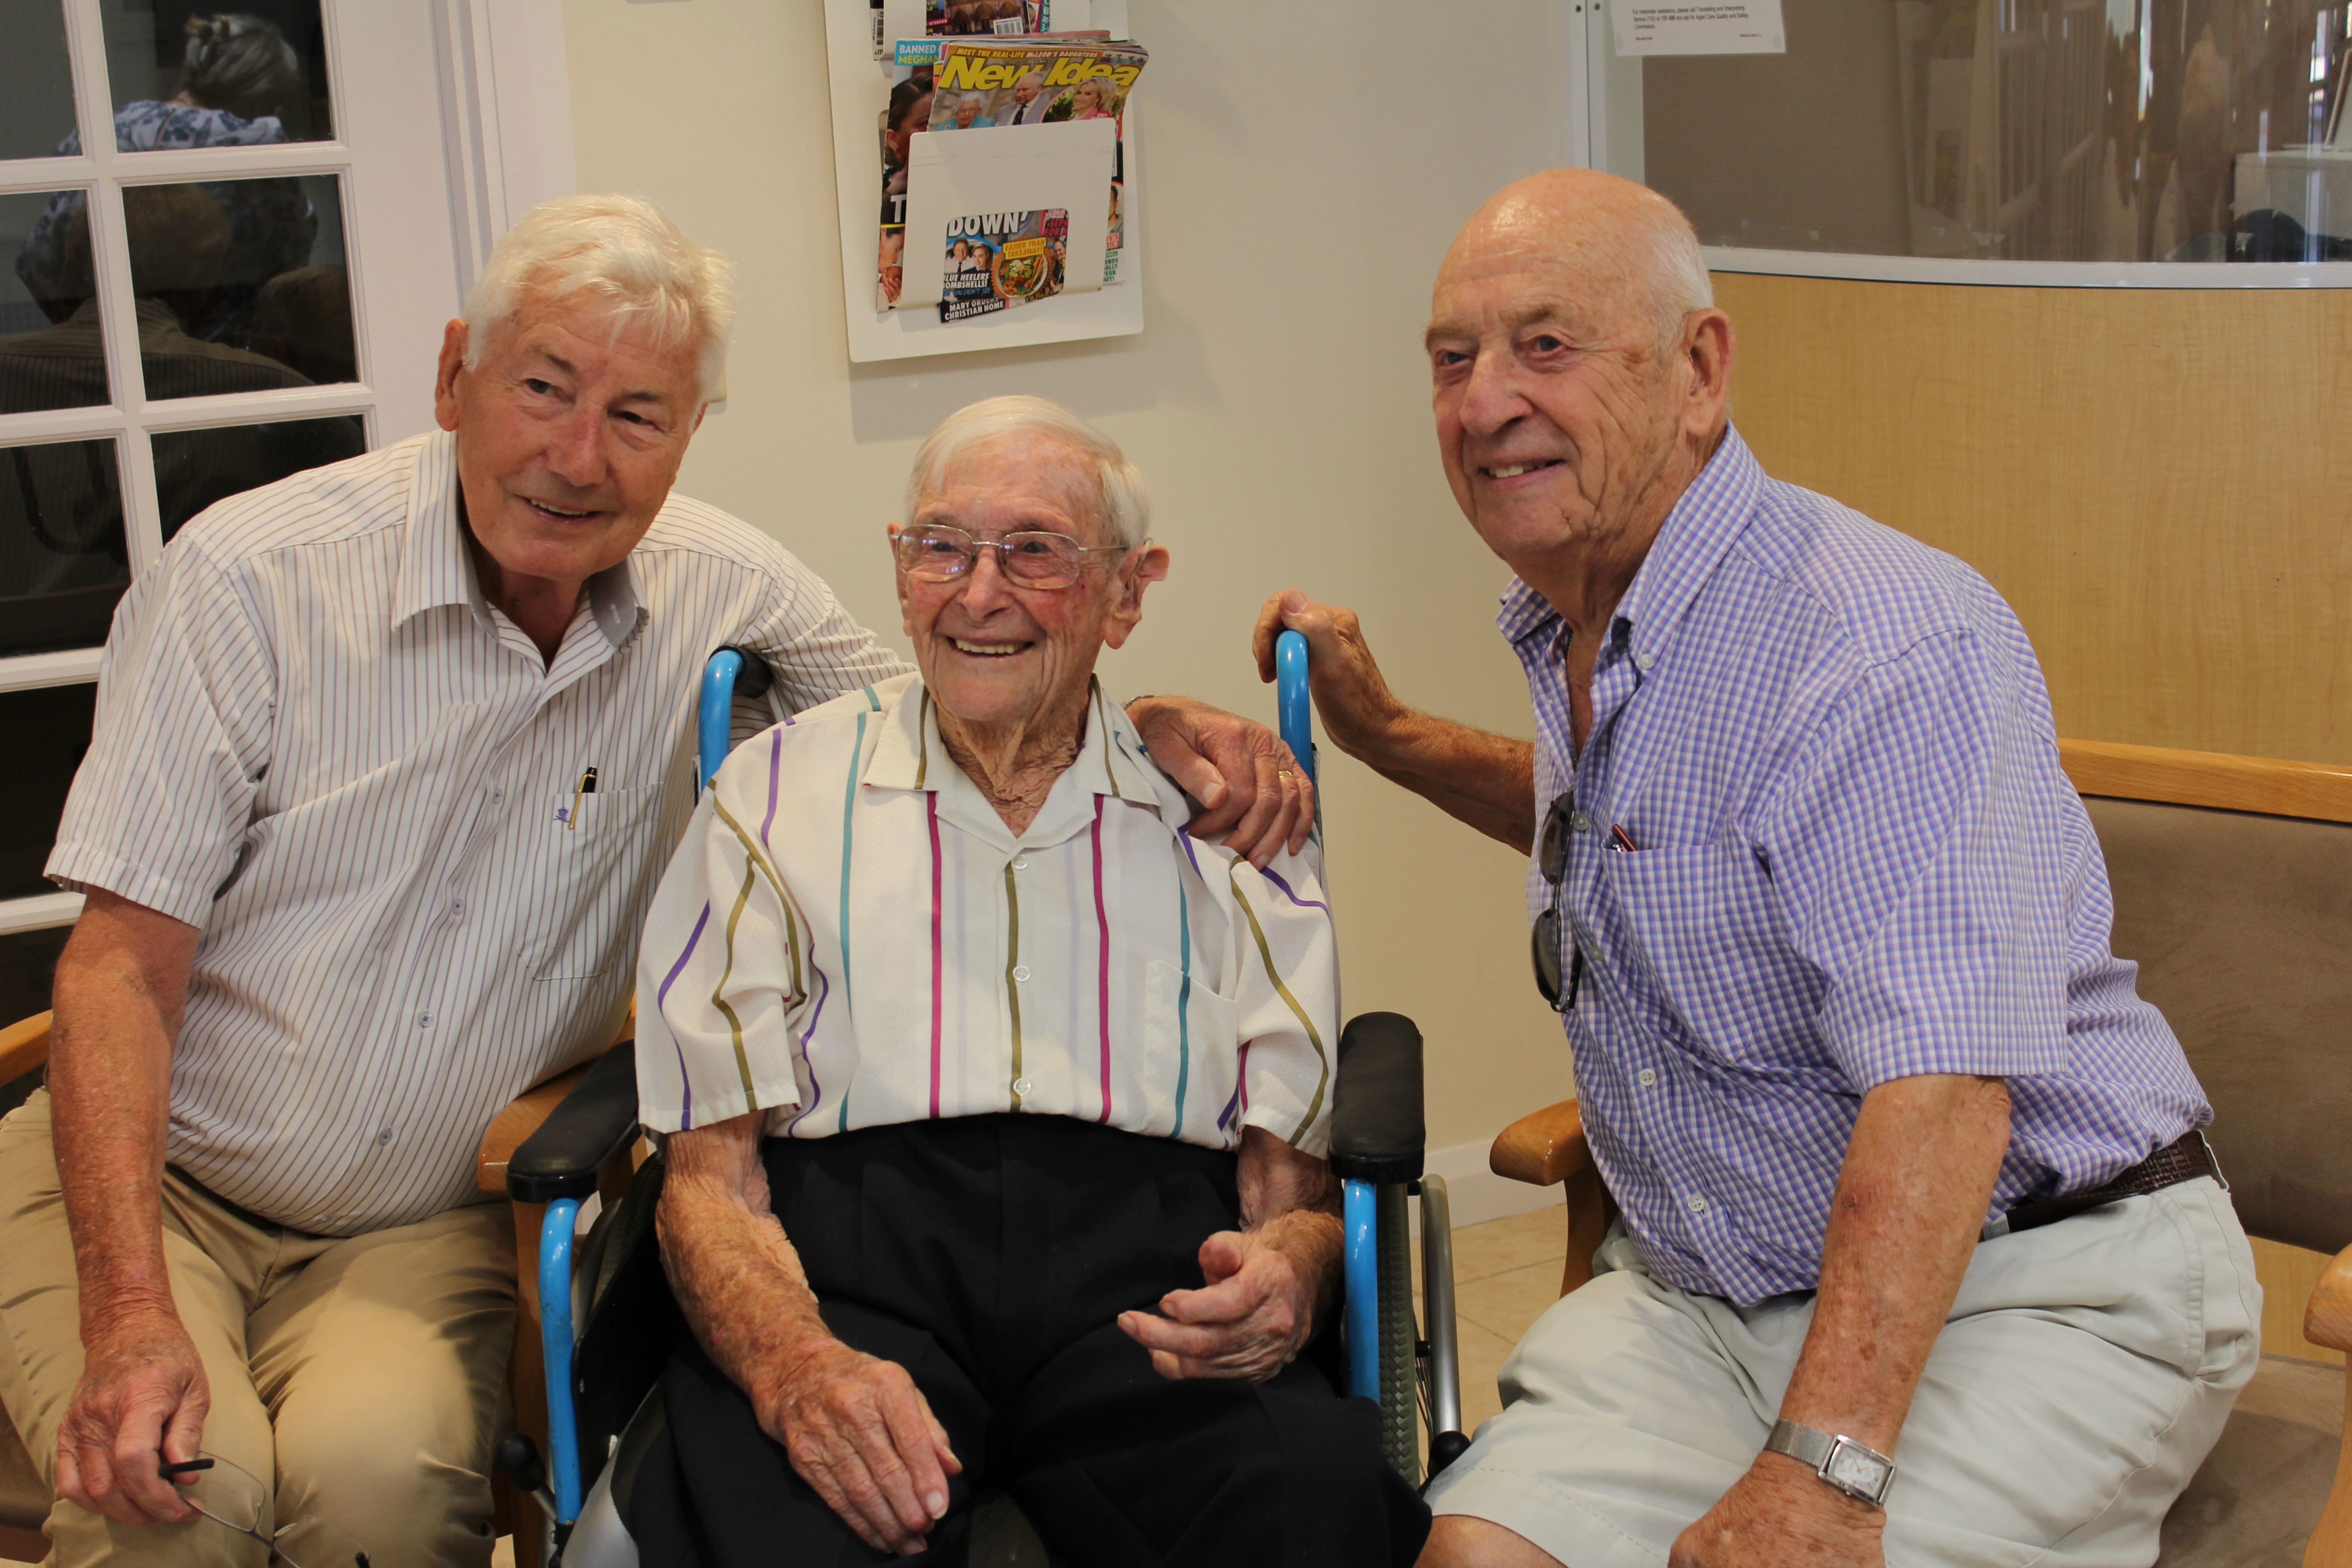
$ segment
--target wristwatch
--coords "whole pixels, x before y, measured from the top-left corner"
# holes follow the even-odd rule
[[[1860,1500],[1883,1509],[1896,1469],[1891,1458],[1850,1437],[1841,1435],[1833,1436],[1784,1418],[1777,1421],[1764,1447],[1769,1451],[1788,1456],[1812,1468],[1824,1482]]]

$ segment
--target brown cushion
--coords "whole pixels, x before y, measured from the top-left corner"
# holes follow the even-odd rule
[[[2164,1521],[2159,1568],[2296,1568],[2322,1511],[2335,1474],[2343,1421],[2345,1374],[2342,1368],[2265,1355],[2254,1379],[2243,1393],[2220,1441],[2189,1489],[2179,1499]]]
[[[2140,963],[2139,993],[2165,1013],[2216,1110],[2210,1138],[2245,1227],[2255,1235],[2332,1254],[2352,1244],[2352,1162],[2344,1158],[2344,1129],[2352,1126],[2352,826],[2133,801],[2085,799],[2105,857],[2116,900],[2115,952]]]

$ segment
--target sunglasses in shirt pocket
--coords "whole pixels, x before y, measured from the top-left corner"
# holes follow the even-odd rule
[[[552,981],[593,978],[625,962],[632,945],[623,923],[640,912],[639,888],[657,870],[653,819],[664,793],[656,787],[563,793],[544,802],[540,830],[527,836],[530,848],[521,872],[540,906],[540,923],[527,950],[535,980]]]

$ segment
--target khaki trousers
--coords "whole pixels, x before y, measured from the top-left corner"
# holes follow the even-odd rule
[[[1929,1359],[1894,1455],[1899,1470],[1886,1501],[1885,1562],[1894,1568],[2141,1568],[2157,1561],[2161,1521],[2211,1447],[2257,1361],[2261,1295],[2248,1244],[2226,1194],[2203,1178],[1979,1245]],[[1602,1245],[1594,1280],[1557,1302],[1530,1329],[1500,1373],[1504,1408],[1426,1492],[1434,1513],[1479,1516],[1517,1532],[1570,1568],[1660,1568],[1675,1538],[1745,1472],[1768,1436],[1812,1320],[1811,1294],[1776,1297],[1749,1309],[1685,1291],[1656,1276],[1621,1228]]]
[[[505,1414],[505,1377],[515,1314],[512,1230],[504,1205],[469,1207],[354,1238],[314,1237],[255,1219],[167,1170],[163,1193],[163,1243],[175,1304],[204,1363],[212,1398],[201,1446],[275,1487],[275,1528],[309,1514],[341,1528],[367,1551],[374,1568],[489,1563],[493,1542],[489,1458]],[[52,1488],[58,1428],[82,1368],[76,1275],[52,1150],[49,1100],[44,1089],[0,1123],[0,1401]],[[259,1542],[202,1517],[180,1525],[122,1526],[59,1499],[47,1519],[52,1564],[265,1565],[268,1553]]]

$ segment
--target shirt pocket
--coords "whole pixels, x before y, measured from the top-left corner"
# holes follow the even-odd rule
[[[648,837],[662,792],[656,788],[599,790],[576,795],[570,792],[546,799],[529,834],[522,894],[541,906],[523,955],[535,981],[560,981],[600,977],[632,956],[635,932],[623,929],[637,910],[650,847]]]
[[[1648,989],[1696,1047],[1724,1060],[1761,1066],[1775,1059],[1804,1059],[1819,1003],[1818,984],[1788,945],[1778,894],[1765,868],[1746,845],[1729,844],[1602,853],[1602,879],[1622,925],[1625,955],[1640,971],[1630,989],[1637,995]]]
[[[1214,1131],[1238,1083],[1238,1004],[1218,993],[1202,973],[1188,973],[1166,961],[1150,960],[1146,966],[1144,1061],[1136,1068],[1146,1079],[1151,1098],[1170,1107],[1165,1118],[1153,1116],[1154,1131],[1213,1144],[1218,1142]]]

